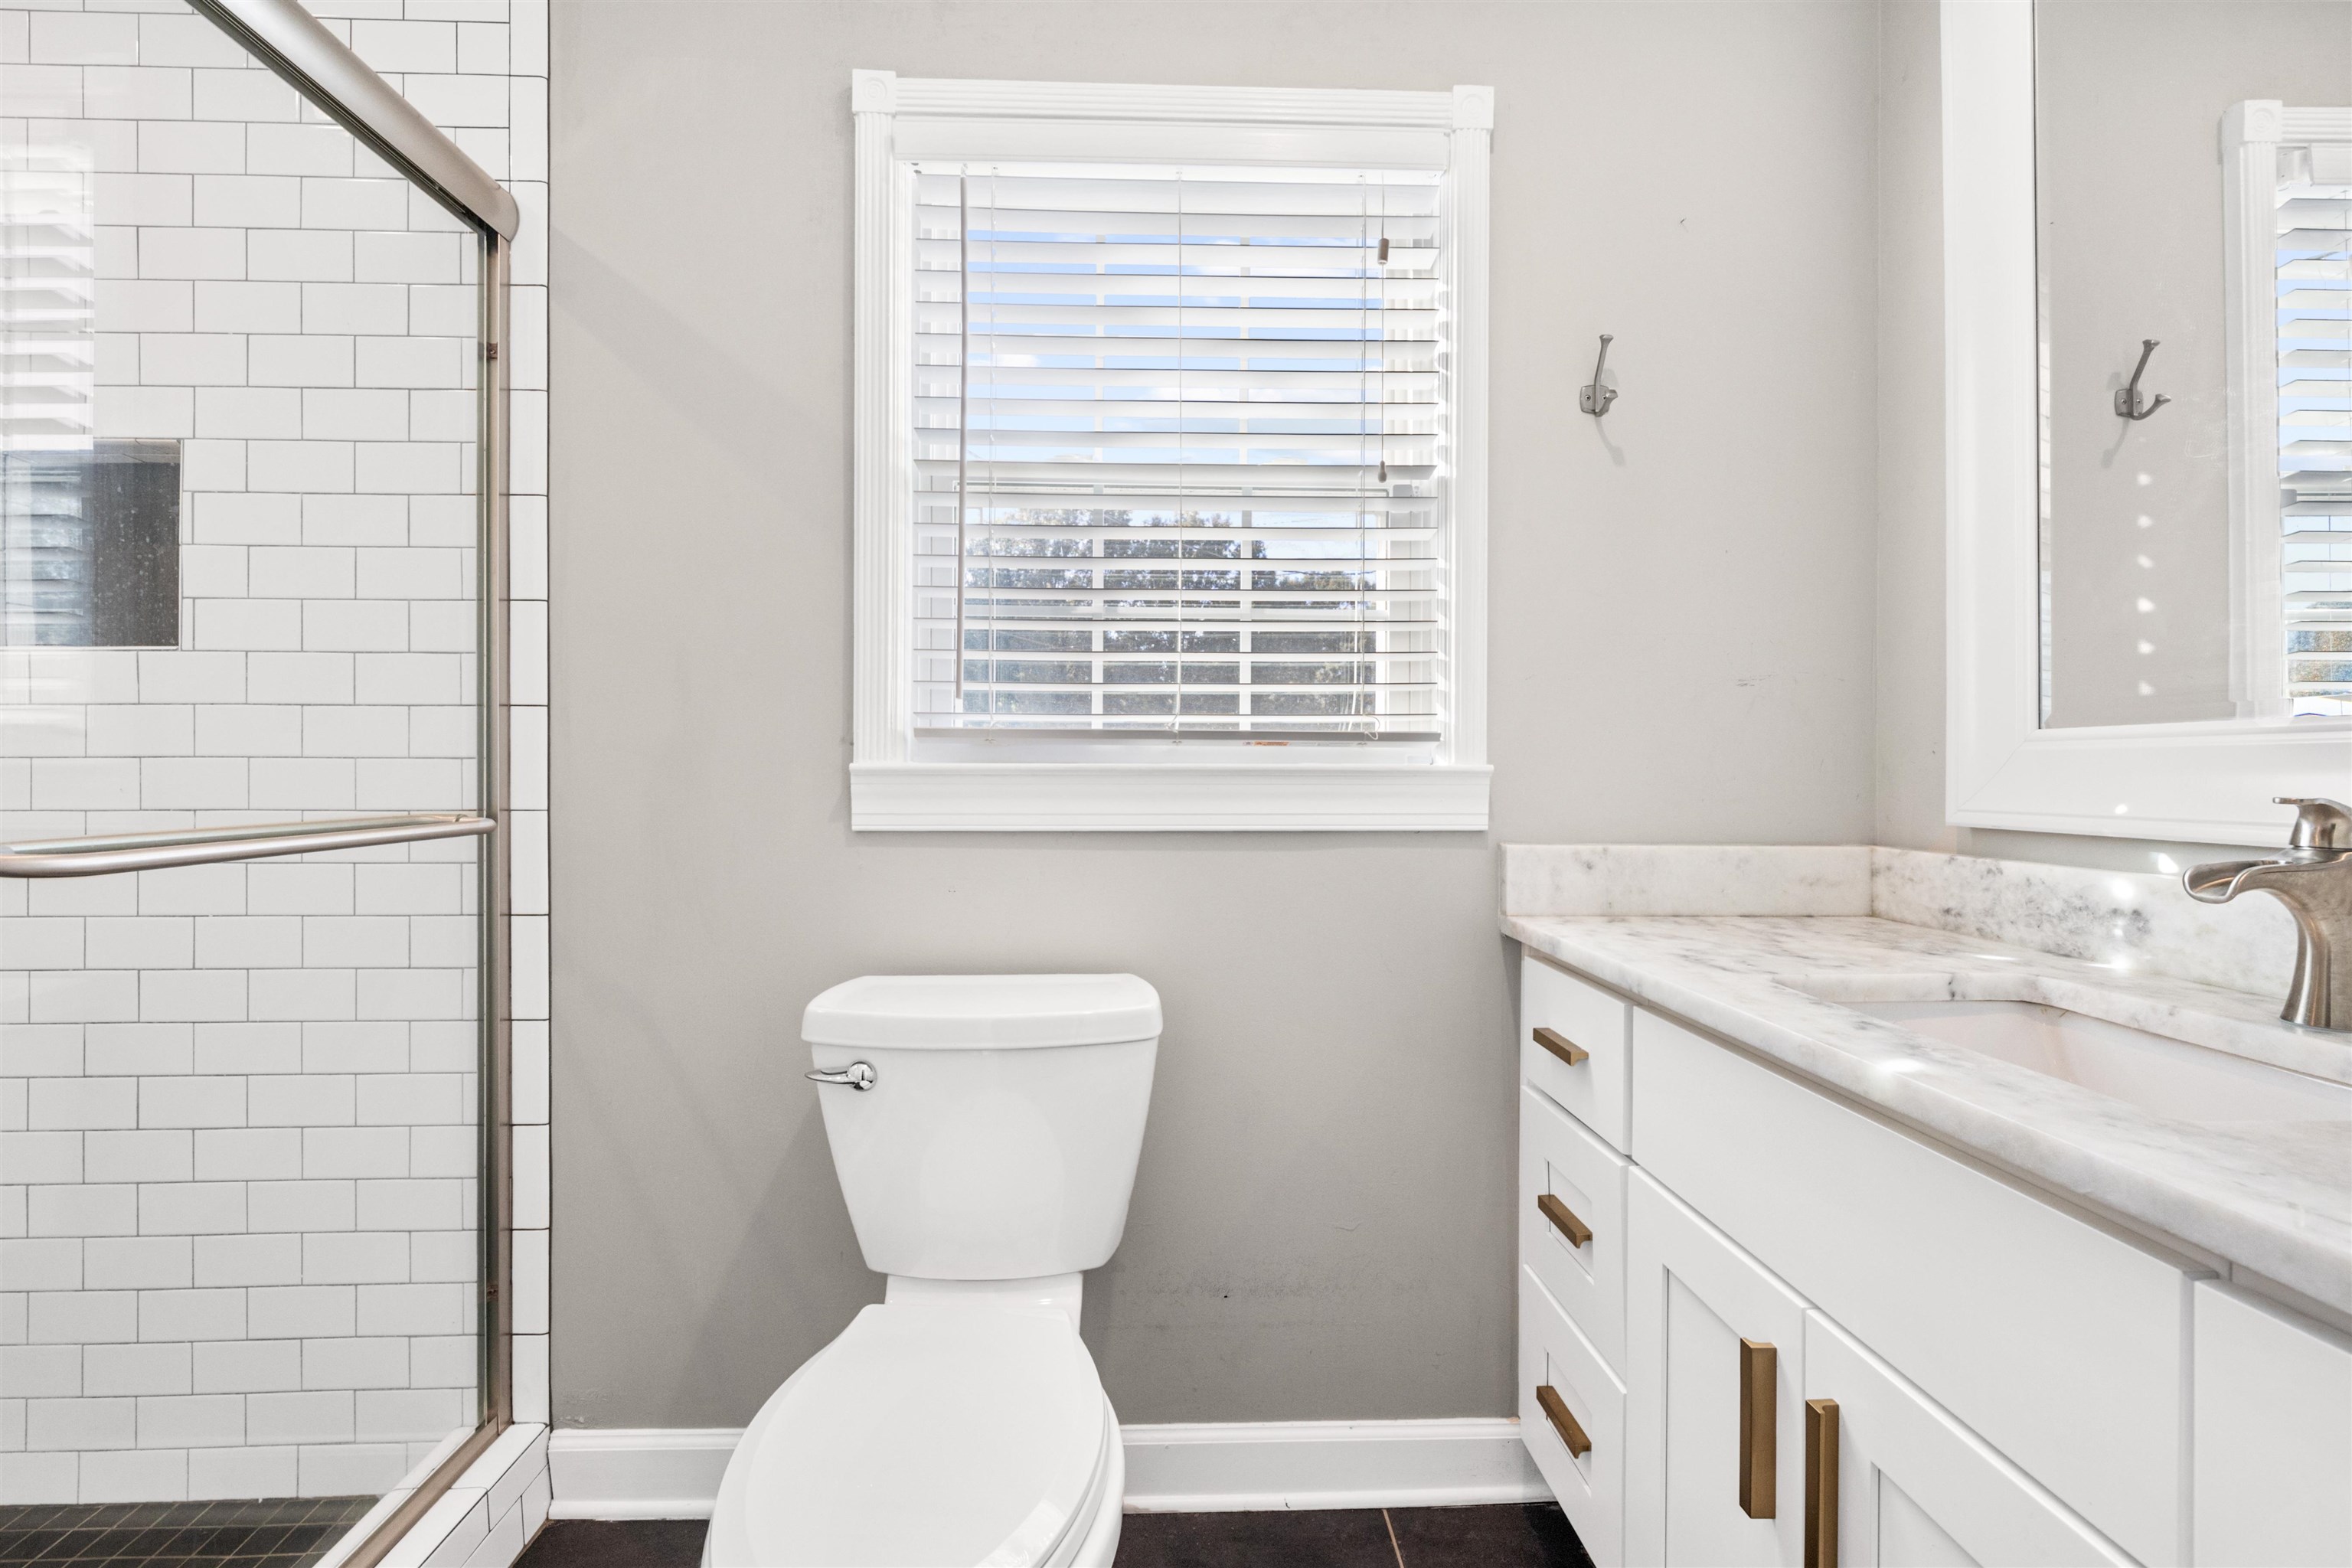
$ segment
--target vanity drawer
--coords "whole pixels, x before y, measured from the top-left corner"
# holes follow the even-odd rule
[[[1646,1171],[2004,1455],[2143,1563],[2181,1563],[2190,1272],[2178,1264],[1741,1053],[1643,1011],[1633,1024],[1643,1067],[1633,1106]]]
[[[1537,1086],[1617,1151],[1629,1152],[1628,1005],[1530,952],[1522,960],[1520,1041],[1523,1079]]]
[[[1520,1122],[1520,1257],[1612,1368],[1622,1373],[1624,1363],[1626,1161],[1532,1087],[1522,1087]]]
[[[1622,1561],[1625,1390],[1530,1271],[1523,1267],[1519,1278],[1518,1411],[1522,1439],[1593,1562],[1606,1564]],[[1583,1451],[1571,1450],[1571,1435]]]

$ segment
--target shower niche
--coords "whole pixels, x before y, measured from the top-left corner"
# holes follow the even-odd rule
[[[174,647],[180,644],[182,445],[177,439],[94,437],[63,448],[0,451],[0,490],[5,490],[0,527],[0,644],[9,647]]]

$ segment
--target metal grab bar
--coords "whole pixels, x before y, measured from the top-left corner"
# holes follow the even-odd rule
[[[0,878],[76,877],[154,869],[485,834],[496,828],[495,819],[469,814],[451,813],[357,817],[61,838],[0,846]]]

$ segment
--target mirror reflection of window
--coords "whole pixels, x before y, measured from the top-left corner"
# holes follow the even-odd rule
[[[2283,139],[2272,153],[2272,274],[2275,296],[2271,367],[2277,384],[2275,424],[2248,427],[2249,466],[2263,464],[2277,473],[2277,517],[2249,517],[2248,526],[2274,528],[2279,541],[2277,576],[2250,579],[2245,615],[2259,628],[2254,682],[2246,696],[2251,711],[2316,716],[2352,715],[2352,110],[2294,110],[2266,104],[2283,136],[2331,132],[2298,144]]]

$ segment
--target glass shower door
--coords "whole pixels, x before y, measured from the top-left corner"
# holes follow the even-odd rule
[[[427,1479],[489,1416],[484,1198],[490,817],[482,753],[497,738],[480,658],[489,587],[483,484],[485,268],[497,273],[497,246],[195,10],[69,13],[0,2],[0,24],[18,47],[0,123],[0,1532],[179,1531],[187,1553],[317,1550]]]

